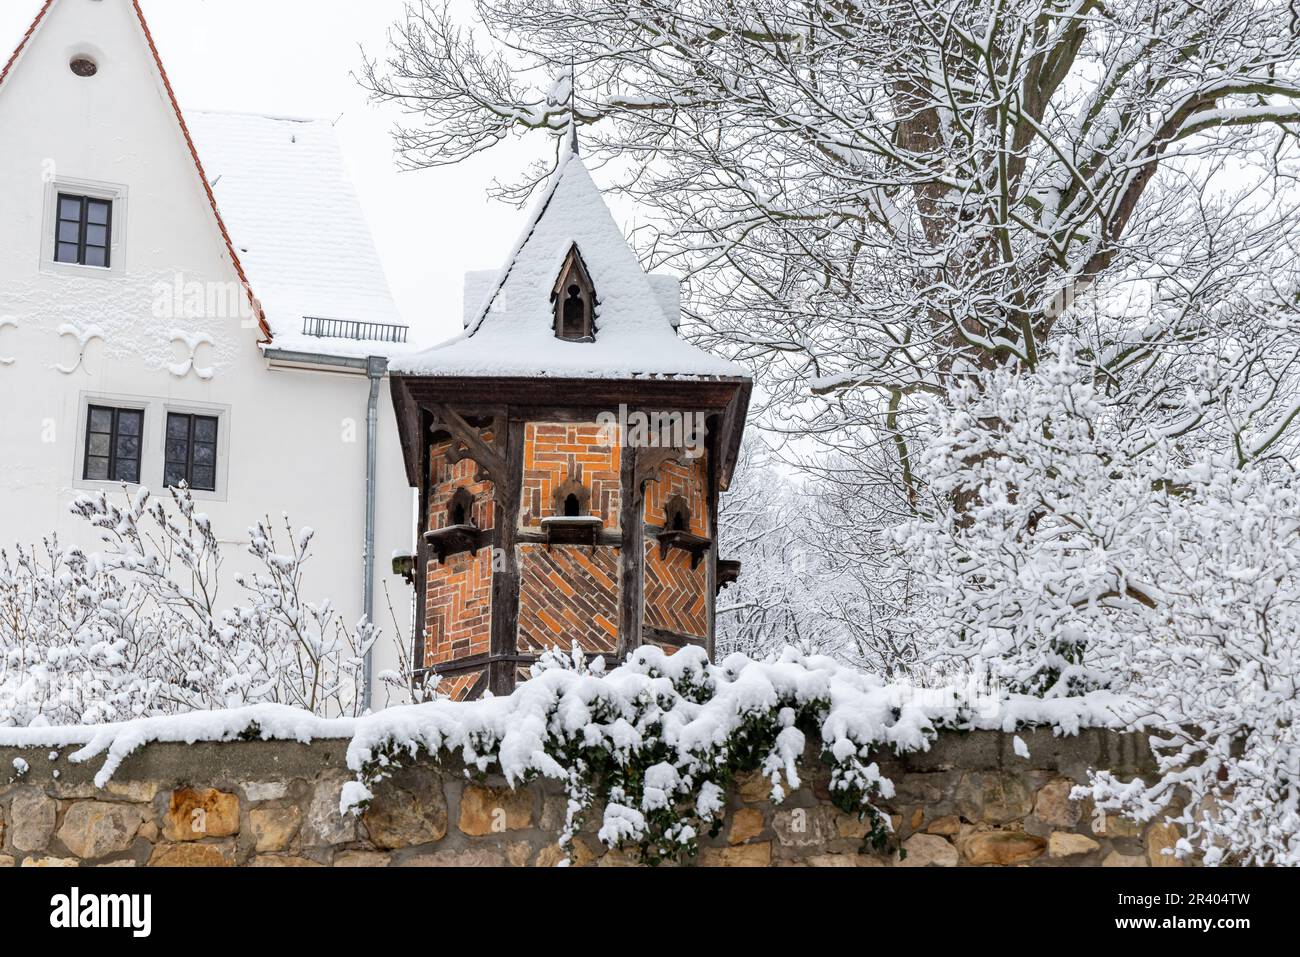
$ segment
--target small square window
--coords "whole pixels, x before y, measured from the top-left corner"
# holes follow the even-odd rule
[[[60,193],[58,197],[55,251],[55,262],[103,267],[107,268],[110,263],[112,204],[110,200]]]
[[[119,481],[136,484],[140,481],[141,446],[143,411],[138,409],[123,409],[91,405],[88,411],[83,478],[90,480]]]
[[[167,487],[177,487],[183,482],[192,490],[215,491],[218,417],[169,412],[166,432],[164,482]]]

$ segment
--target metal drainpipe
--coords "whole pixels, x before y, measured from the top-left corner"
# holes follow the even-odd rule
[[[364,578],[363,611],[368,621],[373,624],[374,616],[373,594],[375,574],[375,533],[377,492],[376,488],[377,454],[378,401],[381,380],[386,372],[387,361],[384,357],[369,356],[366,363],[366,372],[369,382],[369,394],[367,410],[367,448],[364,545]],[[372,707],[372,649],[366,651],[363,661],[363,685],[362,706],[366,711]]]

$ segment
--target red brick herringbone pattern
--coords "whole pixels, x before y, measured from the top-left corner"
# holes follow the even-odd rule
[[[436,559],[429,560],[425,626],[425,666],[488,652],[490,634],[492,577],[492,548],[484,547],[475,555],[466,552],[448,556],[446,564],[439,564]]]
[[[555,546],[549,550],[543,545],[519,545],[520,580],[518,646],[520,653],[535,654],[549,648],[568,650],[575,640],[585,651],[613,653],[617,647],[620,549],[612,547]]]
[[[611,435],[594,423],[527,423],[525,437],[525,456],[521,505],[521,523],[523,527],[538,527],[542,518],[558,514],[553,498],[556,488],[573,478],[590,492],[589,514],[601,517],[606,529],[618,530],[621,497],[620,446],[610,443]]]
[[[443,677],[437,689],[439,693],[444,694],[456,701],[465,700],[469,695],[483,675],[483,668],[469,672],[456,675],[451,675]]]
[[[665,558],[661,558],[659,544],[647,529],[644,583],[644,623],[650,627],[701,638],[706,637],[706,565],[703,561],[692,571],[690,554],[678,549],[670,549]],[[644,517],[648,526],[663,527],[666,521],[664,507],[673,496],[685,498],[690,512],[690,532],[708,537],[707,475],[705,457],[693,461],[684,464],[668,463],[660,470],[658,479],[646,484]]]
[[[706,567],[703,561],[692,571],[691,566],[691,555],[679,549],[670,549],[664,559],[660,558],[658,541],[647,541],[645,565],[645,624],[651,627],[701,638],[705,638],[707,629],[705,595],[707,584]]]

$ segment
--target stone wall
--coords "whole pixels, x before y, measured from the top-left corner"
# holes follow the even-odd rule
[[[102,791],[91,780],[101,761],[73,765],[66,757],[73,749],[0,749],[0,866],[553,866],[565,856],[555,842],[563,818],[564,798],[557,786],[541,782],[513,792],[500,780],[467,781],[459,765],[423,763],[405,770],[378,790],[371,808],[359,820],[338,815],[339,789],[351,777],[344,764],[345,741],[325,740],[308,745],[286,742],[151,744],[128,758]],[[1032,757],[1019,758],[1010,735],[991,732],[945,733],[928,753],[878,759],[898,792],[882,806],[891,814],[897,845],[887,853],[861,852],[865,824],[836,810],[828,800],[826,772],[811,747],[802,765],[803,786],[778,805],[769,801],[769,785],[754,774],[737,781],[719,837],[705,840],[695,864],[706,866],[938,866],[981,865],[1080,866],[1177,865],[1160,851],[1178,839],[1174,828],[1160,823],[1144,826],[1094,814],[1090,803],[1069,800],[1070,786],[1085,780],[1088,767],[1105,767],[1125,778],[1154,772],[1144,737],[1092,730],[1064,739],[1042,731],[1020,733]],[[573,864],[604,866],[636,864],[634,852],[605,851],[590,826],[574,840]],[[15,757],[28,764],[25,774],[12,775]]]

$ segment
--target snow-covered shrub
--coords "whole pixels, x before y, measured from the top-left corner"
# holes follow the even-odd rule
[[[0,725],[18,725],[105,721],[124,716],[158,713],[164,689],[151,677],[148,662],[154,657],[158,634],[137,616],[138,594],[105,569],[95,557],[63,548],[52,538],[38,548],[17,548],[11,553],[0,549]]]
[[[876,752],[925,750],[941,728],[1018,728],[1033,724],[1055,725],[1068,732],[1113,720],[1114,696],[1108,692],[1048,702],[1021,694],[989,699],[965,686],[922,689],[788,648],[764,661],[737,654],[711,665],[701,648],[686,647],[671,655],[647,645],[611,671],[584,665],[582,655],[552,656],[509,696],[391,709],[356,722],[347,762],[359,778],[343,797],[344,810],[358,810],[371,798],[375,785],[418,756],[458,751],[471,773],[500,771],[513,786],[541,776],[562,782],[569,798],[561,844],[567,844],[590,816],[606,846],[634,849],[650,864],[695,853],[701,833],[714,833],[721,826],[725,794],[738,773],[758,772],[770,781],[775,801],[801,784],[797,765],[812,732],[820,738],[832,799],[840,809],[870,821],[869,842],[878,848],[889,840],[889,821],[872,803],[892,797],[894,788],[873,759]]]
[[[119,506],[103,493],[78,497],[72,510],[100,531],[105,547],[93,554],[49,540],[42,548],[0,552],[0,725],[88,723],[264,702],[284,703],[319,713],[350,714],[359,709],[362,657],[374,640],[374,628],[366,621],[349,631],[328,601],[316,603],[304,599],[304,573],[313,533],[284,521],[287,548],[280,549],[268,521],[249,529],[249,550],[258,570],[235,578],[243,600],[224,607],[220,597],[221,547],[207,517],[197,510],[187,489],[172,489],[170,503],[156,500],[143,488]]]
[[[1136,440],[1110,419],[1111,410],[1082,367],[1067,353],[1043,362],[1034,373],[995,372],[963,383],[931,412],[935,437],[918,468],[933,497],[930,511],[899,529],[910,567],[923,570],[928,596],[909,619],[935,659],[982,660],[1012,690],[1060,698],[1107,686],[1132,702],[1124,716],[1159,721],[1166,730],[1151,739],[1165,775],[1153,787],[1100,774],[1093,785],[1098,805],[1153,819],[1172,802],[1180,785],[1191,800],[1173,815],[1191,829],[1180,851],[1204,850],[1208,859],[1300,863],[1300,737],[1300,534],[1300,491],[1289,469],[1179,448],[1175,440]]]

